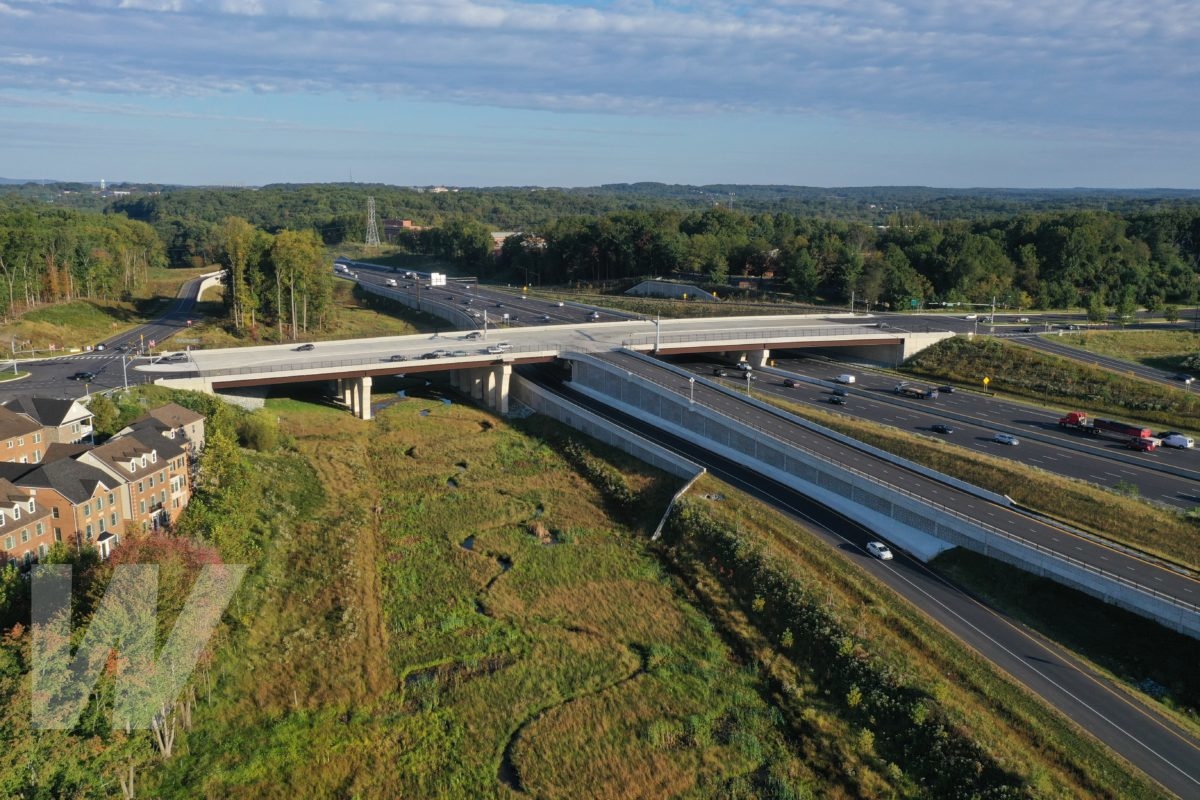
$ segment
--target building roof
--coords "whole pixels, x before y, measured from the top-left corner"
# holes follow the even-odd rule
[[[46,427],[57,427],[65,423],[71,416],[72,411],[78,404],[76,400],[56,398],[28,396],[20,396],[3,403],[4,407],[10,410],[24,415]],[[87,409],[80,405],[86,417],[94,416]]]
[[[66,458],[74,458],[83,453],[91,449],[91,445],[84,443],[73,444],[59,443],[50,443],[42,459],[42,463],[46,463],[59,460]]]
[[[128,438],[134,439],[146,447],[157,451],[160,458],[171,459],[185,453],[185,440],[168,438],[162,435],[164,428],[148,425],[135,428],[128,433],[114,438],[110,442],[122,441]]]
[[[31,434],[41,430],[43,425],[23,413],[18,412],[6,407],[0,407],[0,439],[7,439]]]
[[[50,488],[56,490],[73,503],[85,502],[94,495],[98,484],[107,489],[113,489],[118,483],[99,468],[71,459],[64,459],[52,463],[36,465],[34,469],[16,481],[18,487]]]
[[[155,419],[174,428],[178,428],[206,419],[203,415],[174,403],[168,404],[149,410],[145,416]]]

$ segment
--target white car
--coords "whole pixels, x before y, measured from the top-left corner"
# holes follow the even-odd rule
[[[498,345],[489,345],[486,349],[486,353],[490,355],[500,355],[504,353],[505,349]]]
[[[743,372],[748,372],[752,371],[752,365],[744,361],[737,364],[735,368]]]
[[[893,552],[882,542],[873,541],[866,544],[866,549],[869,554],[881,560],[889,560],[893,559]]]
[[[1000,432],[996,432],[992,438],[993,442],[1014,446],[1019,444],[1019,439],[1011,434]]]
[[[978,320],[978,314],[968,314],[963,318],[968,321],[973,321]]]
[[[1195,443],[1193,438],[1180,434],[1172,434],[1161,439],[1161,445],[1164,447],[1183,449],[1193,448]]]

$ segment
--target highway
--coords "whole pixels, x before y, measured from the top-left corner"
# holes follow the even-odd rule
[[[1141,497],[1184,509],[1195,508],[1200,501],[1200,449],[1185,450],[1161,448],[1152,453],[1134,452],[1115,439],[1088,436],[1057,426],[1061,412],[1000,399],[975,391],[940,392],[938,399],[911,399],[898,397],[892,389],[902,380],[930,387],[934,384],[835,362],[780,354],[774,359],[776,368],[784,373],[827,382],[839,373],[855,373],[857,383],[847,388],[847,404],[839,406],[828,405],[829,387],[803,384],[797,388],[784,388],[781,377],[763,372],[754,383],[755,390],[794,402],[808,404],[916,433],[939,437],[961,446],[1111,488],[1121,484],[1136,486]],[[699,374],[711,374],[715,362],[680,357],[676,363]],[[997,431],[1012,432],[1021,440],[1018,446],[1009,446],[991,441]],[[950,436],[932,433],[931,425],[948,422],[955,430]]]
[[[553,370],[526,367],[523,373],[605,418],[681,454],[706,467],[711,473],[792,517],[896,591],[970,647],[1039,696],[1089,734],[1104,743],[1171,792],[1182,798],[1200,797],[1200,740],[1131,699],[1056,645],[1011,622],[936,575],[919,562],[897,550],[895,559],[886,563],[867,556],[862,546],[879,535],[818,505],[793,490],[749,470],[746,466],[707,452],[702,441],[687,440],[663,432],[652,422],[623,414],[570,389],[569,384],[562,384]],[[697,401],[707,403],[715,399],[704,378],[697,380]],[[740,415],[748,409],[735,405],[731,410]],[[627,359],[622,366],[642,363]]]
[[[1017,511],[987,502],[974,495],[896,465],[889,461],[799,426],[783,412],[747,404],[740,393],[720,390],[703,378],[696,380],[694,388],[695,401],[768,436],[830,461],[855,469],[883,483],[917,495],[925,500],[1081,563],[1094,570],[1104,572],[1135,584],[1152,593],[1168,597],[1200,613],[1200,581],[1088,539],[1081,538]],[[686,379],[663,366],[620,352],[601,356],[629,373],[630,379],[647,381],[684,396],[693,390]],[[887,531],[878,531],[880,538],[888,539]]]

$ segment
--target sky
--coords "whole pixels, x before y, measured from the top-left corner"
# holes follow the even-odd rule
[[[1194,0],[731,0],[423,0],[0,0],[0,178],[254,186],[279,182],[365,182],[412,186],[583,186],[636,181],[844,186],[1200,188],[1200,17]]]

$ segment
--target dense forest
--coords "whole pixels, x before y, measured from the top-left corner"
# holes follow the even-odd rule
[[[438,255],[484,277],[515,277],[537,283],[604,283],[644,276],[671,276],[720,284],[738,276],[764,278],[799,300],[844,303],[853,297],[878,308],[911,308],[937,303],[996,303],[1013,308],[1124,305],[1155,307],[1196,302],[1200,272],[1200,193],[1164,190],[949,190],[903,187],[829,189],[777,186],[680,186],[625,184],[584,189],[499,188],[437,191],[366,184],[274,185],[257,189],[151,187],[110,198],[100,214],[54,206],[96,204],[97,192],[77,185],[59,186],[53,205],[43,196],[57,187],[40,185],[0,187],[0,251],[9,284],[5,309],[65,296],[113,297],[137,281],[137,266],[165,258],[172,267],[222,263],[232,269],[234,290],[227,298],[235,326],[252,328],[263,321],[296,329],[319,326],[328,292],[317,278],[315,249],[364,241],[367,195],[375,198],[377,220],[409,219],[415,227],[389,233],[394,244],[410,252]],[[291,259],[299,231],[308,232],[302,269]],[[517,231],[493,259],[491,232]],[[124,241],[143,240],[152,228],[157,240],[138,251]],[[98,230],[118,240],[97,243]]]
[[[118,215],[103,215],[23,202],[0,204],[0,274],[4,281],[0,289],[0,314],[6,319],[10,314],[42,304],[77,299],[119,299],[134,296],[147,282],[150,268],[166,264],[165,250],[160,239],[149,225]]]

